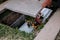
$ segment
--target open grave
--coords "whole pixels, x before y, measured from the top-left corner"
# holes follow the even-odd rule
[[[7,25],[16,27],[17,26],[18,27],[22,25],[24,23],[25,19],[24,15],[20,14],[21,13],[14,12],[10,10],[6,9],[8,10],[6,10],[2,13],[0,15],[0,23],[6,24]]]

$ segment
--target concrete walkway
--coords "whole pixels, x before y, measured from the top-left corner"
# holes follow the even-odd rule
[[[50,19],[43,29],[42,29],[38,35],[34,40],[55,40],[56,36],[60,29],[60,9],[58,9],[55,13]]]

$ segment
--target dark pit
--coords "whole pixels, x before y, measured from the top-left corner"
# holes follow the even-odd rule
[[[19,13],[8,10],[4,11],[4,12],[0,14],[0,23],[5,24],[9,26],[20,26],[24,23],[25,19],[24,15],[23,15]]]

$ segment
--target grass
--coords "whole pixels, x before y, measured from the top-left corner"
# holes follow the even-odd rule
[[[26,20],[32,21],[33,23],[34,19],[34,18],[26,15]]]
[[[44,26],[43,22],[42,24],[38,26],[37,30],[41,30]]]
[[[24,40],[33,40],[36,36],[34,32],[30,33],[26,33],[23,31],[21,31],[16,28],[12,28],[9,26],[2,24],[0,24],[0,39],[1,39],[5,40],[7,37],[7,40],[21,40],[19,39]],[[39,30],[41,30],[44,26],[44,24],[43,24],[39,26],[38,29]]]
[[[34,33],[30,33],[30,34],[20,31],[16,28],[16,29],[10,27],[6,25],[0,24],[0,39],[4,39],[7,38],[7,40],[20,40],[18,39],[25,40],[33,40],[35,36],[35,34]]]

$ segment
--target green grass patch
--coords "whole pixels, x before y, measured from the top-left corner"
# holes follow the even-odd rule
[[[16,40],[14,39],[19,40],[17,39],[26,40],[33,40],[35,36],[35,34],[33,33],[29,33],[31,34],[23,32],[18,30],[17,28],[15,29],[10,27],[6,25],[0,24],[0,38],[4,37],[5,39],[6,37],[9,39],[13,39]],[[10,34],[10,37],[8,37],[6,36],[9,36]]]
[[[39,24],[37,30],[41,30],[44,26],[45,24],[42,23],[40,26]]]
[[[34,19],[34,18],[26,15],[26,20],[32,21],[33,23]]]

